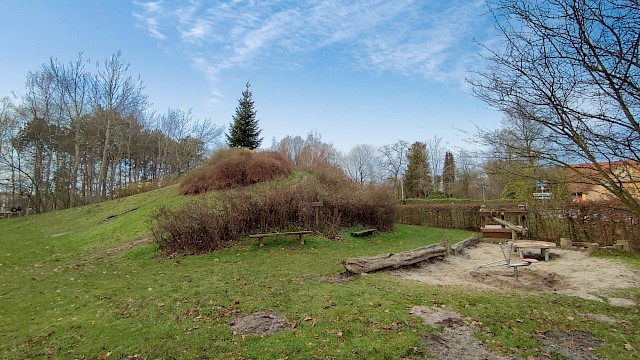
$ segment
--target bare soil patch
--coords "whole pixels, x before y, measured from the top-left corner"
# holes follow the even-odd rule
[[[96,257],[101,258],[107,255],[113,255],[140,245],[146,244],[154,240],[149,236],[145,236],[134,240],[120,245],[116,247],[104,250],[96,254]]]
[[[520,268],[518,281],[516,280],[512,269],[504,265],[477,269],[481,265],[504,259],[499,244],[480,243],[476,246],[465,250],[462,255],[429,262],[417,267],[397,270],[392,273],[402,278],[426,284],[493,290],[498,289],[555,292],[597,301],[604,301],[601,294],[606,294],[607,290],[635,287],[640,287],[640,271],[623,265],[611,260],[592,257],[588,257],[585,252],[552,248],[550,262],[540,261],[529,266]],[[637,306],[632,300],[621,301],[612,297],[609,301],[612,305]],[[510,255],[513,261],[518,261],[517,252]],[[539,257],[539,253],[531,253],[527,257]]]
[[[250,334],[264,335],[281,331],[290,327],[290,325],[285,316],[277,313],[270,310],[266,310],[233,320],[230,324],[234,330],[236,332],[241,335]]]
[[[552,353],[558,353],[572,360],[597,360],[598,358],[592,352],[595,348],[603,343],[600,339],[595,338],[591,333],[574,330],[569,331],[557,330],[551,331],[547,331],[538,337],[545,350]]]
[[[422,319],[430,326],[439,329],[441,333],[430,333],[422,336],[421,342],[430,355],[437,359],[446,360],[473,360],[477,359],[492,360],[499,360],[510,359],[495,353],[488,349],[479,341],[473,337],[473,332],[477,330],[474,326],[466,323],[457,312],[437,307],[432,307],[414,306],[409,313]]]

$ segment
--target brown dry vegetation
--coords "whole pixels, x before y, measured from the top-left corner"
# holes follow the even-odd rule
[[[176,210],[165,207],[160,208],[152,220],[152,233],[160,248],[168,253],[203,253],[224,248],[230,242],[251,234],[272,231],[307,229],[331,238],[337,238],[341,228],[358,225],[373,227],[381,231],[393,230],[396,205],[392,188],[371,186],[363,187],[349,181],[339,168],[325,166],[302,175],[298,180],[288,179],[199,196]],[[217,180],[225,176],[218,171],[229,171],[226,166],[210,166],[207,172],[200,171],[198,176],[208,174]],[[189,184],[208,184],[213,182],[199,176],[196,182],[190,180]],[[271,173],[263,161],[261,174]],[[235,157],[246,159],[246,152],[236,152]],[[239,162],[226,157],[222,161],[228,164]],[[203,187],[195,187],[193,193],[202,192]],[[246,184],[241,178],[233,184]]]
[[[606,247],[612,245],[617,239],[631,239],[630,245],[634,251],[640,252],[640,220],[621,204],[617,202],[610,202],[570,203],[555,203],[537,202],[533,204],[528,204],[529,214],[527,218],[527,225],[531,237],[538,239],[559,242],[560,237],[570,238],[575,242],[594,242]],[[479,209],[483,204],[479,202],[456,202],[452,203],[419,203],[398,205],[397,220],[401,224],[418,225],[450,229],[461,229],[478,231],[480,227]],[[489,208],[501,209],[516,208],[520,202],[496,202],[485,205]]]
[[[292,174],[292,164],[280,152],[257,152],[241,148],[233,148],[218,151],[199,169],[187,175],[180,185],[180,193],[184,195],[195,195],[211,191],[231,189],[267,181],[281,177],[286,177]]]

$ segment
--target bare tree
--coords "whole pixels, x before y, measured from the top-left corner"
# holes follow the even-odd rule
[[[384,176],[388,178],[392,179],[397,191],[397,195],[400,197],[402,193],[402,179],[406,170],[408,162],[408,154],[410,146],[408,142],[400,140],[396,143],[382,146],[379,150],[381,165],[386,173]]]
[[[291,161],[292,164],[297,167],[300,166],[296,162],[305,145],[305,140],[299,135],[294,136],[288,135],[278,142],[274,138],[274,142],[272,146],[272,150],[278,151]]]
[[[313,131],[308,133],[306,139],[299,136],[287,136],[280,141],[273,140],[272,149],[280,152],[286,157],[290,159],[296,169],[304,170],[308,170],[318,166],[333,165],[338,165],[339,157],[338,151],[334,148],[332,144],[327,143],[322,140],[322,135]]]
[[[478,195],[481,190],[478,186],[481,181],[478,181],[481,176],[480,168],[477,162],[477,158],[470,153],[464,150],[460,150],[456,155],[455,168],[455,181],[453,185],[453,193],[455,197],[462,198],[481,198]]]
[[[530,113],[517,112],[507,111],[499,129],[487,130],[477,127],[477,133],[474,138],[477,143],[484,146],[486,150],[481,154],[485,159],[484,169],[491,181],[492,191],[501,193],[505,197],[525,200],[531,199],[533,191],[532,185],[541,180],[548,180],[548,173],[544,171],[541,165],[547,165],[543,154],[549,154],[554,152],[548,136],[547,129],[542,125],[529,116]]]
[[[119,120],[131,116],[136,116],[148,108],[147,96],[144,92],[144,85],[139,78],[134,78],[128,73],[130,65],[122,59],[121,52],[117,52],[105,61],[102,67],[98,67],[98,71],[94,84],[97,115],[102,121],[104,128],[104,133],[100,166],[100,191],[103,198],[107,198],[107,193],[114,189],[108,189],[107,175],[109,168],[109,151],[112,146],[112,133],[115,124],[121,124]]]
[[[637,119],[640,108],[640,4],[634,0],[488,0],[489,7],[501,36],[503,48],[487,49],[490,67],[470,81],[477,96],[496,108],[508,112],[515,112],[546,128],[546,143],[554,146],[540,154],[542,158],[568,167],[572,163],[587,163],[593,170],[591,180],[602,184],[616,197],[636,214],[640,214],[640,202],[625,185],[626,179],[608,165],[621,160],[626,166],[638,166],[640,159],[640,124]]]
[[[444,159],[446,151],[442,143],[442,138],[436,135],[435,135],[426,142],[427,147],[427,151],[430,160],[431,178],[433,182],[433,191],[442,191],[442,176],[444,165]]]
[[[7,145],[10,139],[10,135],[12,131],[12,129],[16,127],[15,122],[15,117],[12,113],[12,101],[7,97],[3,97],[5,98],[0,99],[0,158],[2,155],[3,148]]]
[[[380,179],[379,172],[380,167],[376,155],[376,148],[371,145],[365,144],[360,144],[351,149],[348,154],[344,155],[341,162],[342,168],[346,174],[358,184],[363,185],[370,183],[375,183]]]
[[[69,192],[68,206],[72,207],[78,204],[77,197],[79,173],[82,157],[83,140],[82,137],[87,115],[89,114],[91,109],[90,105],[91,91],[93,76],[85,69],[87,62],[82,57],[82,53],[80,53],[77,60],[66,65],[60,63],[51,57],[49,63],[43,66],[43,72],[54,80],[55,87],[54,98],[56,105],[60,110],[62,121],[59,122],[62,126],[70,128],[73,135],[73,160],[71,173],[67,184]]]

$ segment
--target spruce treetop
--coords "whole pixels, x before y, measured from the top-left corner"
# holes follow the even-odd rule
[[[264,138],[259,137],[262,130],[258,127],[258,120],[256,117],[257,112],[254,108],[254,102],[252,99],[252,93],[250,89],[250,83],[247,81],[245,90],[243,91],[234,115],[232,121],[229,131],[225,136],[229,147],[244,147],[252,150],[258,148]]]

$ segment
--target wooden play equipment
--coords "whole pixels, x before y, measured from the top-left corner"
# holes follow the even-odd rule
[[[483,237],[483,242],[487,239],[509,239],[513,240],[524,239],[527,235],[526,218],[528,211],[525,205],[520,205],[518,209],[488,209],[484,207],[480,207],[481,226],[481,230]]]
[[[542,257],[544,257],[545,261],[549,261],[550,249],[556,248],[556,244],[551,242],[542,241],[524,240],[521,241],[515,241],[513,244],[513,249],[518,252],[521,258],[525,257],[524,256],[524,249],[539,249]]]
[[[514,242],[509,241],[506,245],[499,243],[499,244],[503,257],[502,259],[489,263],[478,266],[473,272],[478,272],[479,269],[487,267],[500,266],[506,266],[513,269],[515,280],[518,280],[519,276],[519,268],[529,266],[533,263],[537,263],[537,259],[521,258],[520,257],[519,261],[512,261],[511,257],[514,250],[516,248]]]

